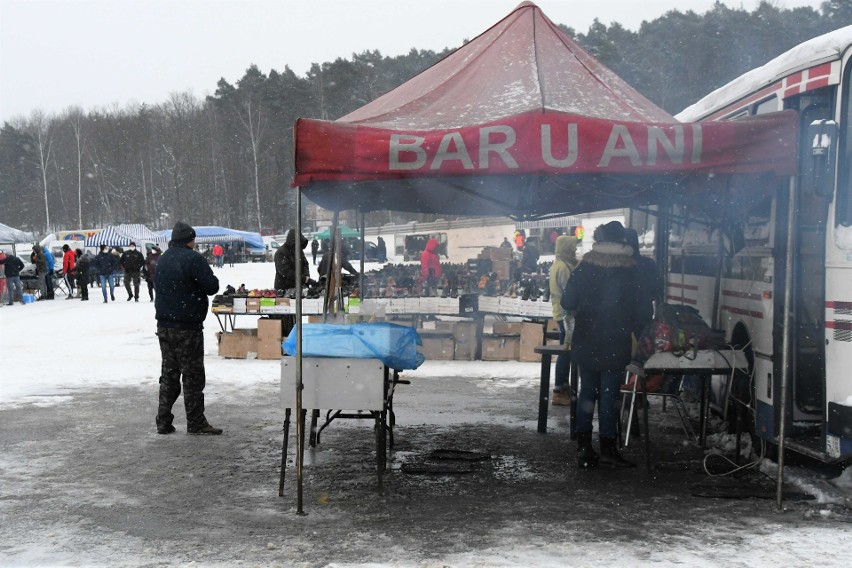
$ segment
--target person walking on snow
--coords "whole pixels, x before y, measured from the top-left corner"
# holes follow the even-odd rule
[[[108,245],[101,245],[100,250],[95,259],[94,263],[98,271],[100,285],[104,299],[102,303],[108,303],[107,294],[107,284],[109,287],[109,296],[112,301],[115,302],[114,291],[114,280],[112,276],[113,272],[119,271],[118,260],[109,250]]]
[[[224,250],[221,244],[216,243],[214,246],[212,251],[214,256],[215,264],[217,268],[222,268],[224,259]]]
[[[68,294],[66,299],[74,299],[74,293],[75,285],[77,260],[76,253],[72,250],[68,244],[64,244],[62,248],[63,252],[63,277],[68,289]]]
[[[154,302],[154,289],[157,264],[161,255],[162,251],[158,246],[154,245],[148,252],[146,256],[146,263],[143,269],[143,274],[147,284],[150,301]]]
[[[120,264],[123,269],[125,274],[124,281],[125,288],[128,294],[128,302],[134,299],[137,303],[139,299],[140,272],[145,264],[145,259],[142,255],[136,248],[135,242],[131,242],[128,250],[123,252],[120,258]],[[131,291],[131,280],[133,284],[133,291]]]
[[[90,267],[93,260],[93,255],[88,251],[84,252],[79,248],[75,250],[76,262],[76,269],[78,280],[78,287],[80,291],[80,297],[81,301],[89,301],[88,293],[90,274]]]
[[[174,226],[168,248],[158,261],[155,278],[157,334],[162,357],[156,425],[158,433],[166,435],[174,432],[172,408],[183,389],[188,434],[220,435],[223,429],[212,427],[205,417],[204,393],[205,383],[203,324],[209,309],[207,296],[217,294],[220,283],[204,257],[195,251],[195,230],[189,225],[179,221]]]

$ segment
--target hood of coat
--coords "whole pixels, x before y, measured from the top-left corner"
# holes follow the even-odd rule
[[[569,265],[577,265],[576,252],[578,241],[576,237],[564,235],[560,235],[556,240],[555,245],[555,257]]]
[[[597,266],[604,268],[629,268],[634,266],[635,262],[633,258],[633,249],[628,245],[622,243],[602,242],[594,242],[592,250],[583,256],[582,262]]]
[[[440,244],[437,239],[429,239],[425,246],[425,251],[435,254]]]
[[[289,230],[285,239],[284,245],[287,249],[292,251],[295,243],[295,238],[296,230]],[[304,235],[300,235],[300,239],[301,249],[304,249],[308,244],[308,239]]]

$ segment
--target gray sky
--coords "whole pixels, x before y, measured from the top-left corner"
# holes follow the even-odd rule
[[[403,54],[411,48],[439,50],[460,45],[466,39],[472,39],[509,13],[521,0],[15,0],[0,0],[0,122],[38,109],[52,115],[74,105],[88,109],[135,103],[157,104],[166,101],[171,93],[188,91],[201,98],[213,92],[220,77],[234,84],[253,63],[265,73],[288,66],[302,76],[314,61],[319,63],[374,49],[391,56]],[[585,32],[596,17],[605,24],[616,21],[631,29],[637,29],[643,20],[651,20],[673,9],[705,12],[715,0],[537,0],[538,6],[554,21]],[[778,7],[819,6],[822,0],[773,0]],[[727,5],[753,10],[760,0],[725,0]]]

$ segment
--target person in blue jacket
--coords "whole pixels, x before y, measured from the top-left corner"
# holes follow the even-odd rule
[[[208,312],[208,296],[216,294],[219,289],[219,282],[205,258],[194,250],[196,234],[192,226],[179,221],[174,226],[169,247],[159,259],[155,277],[155,304],[157,331],[162,358],[156,426],[158,434],[170,434],[174,432],[172,406],[180,395],[182,384],[188,434],[221,435],[222,429],[211,426],[206,419],[203,390],[206,382],[204,363],[203,324]]]
[[[45,283],[47,292],[46,297],[48,299],[54,299],[54,280],[55,258],[48,246],[43,246],[43,252],[45,259],[47,273],[46,274]]]
[[[97,268],[101,290],[104,298],[103,302],[108,304],[107,293],[107,283],[109,287],[109,295],[111,300],[115,302],[114,289],[114,280],[112,276],[113,271],[118,271],[119,267],[118,258],[110,252],[108,245],[101,245],[100,250],[95,258],[94,263]]]

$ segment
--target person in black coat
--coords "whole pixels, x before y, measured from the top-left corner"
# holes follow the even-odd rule
[[[174,433],[172,406],[180,394],[182,384],[188,433],[219,435],[223,430],[211,426],[206,419],[203,390],[205,386],[203,324],[209,309],[207,296],[217,294],[220,284],[206,260],[195,250],[195,230],[186,223],[178,222],[174,226],[168,250],[158,260],[155,279],[155,304],[157,331],[162,358],[156,426],[159,434]]]
[[[76,259],[77,281],[80,292],[81,301],[88,301],[88,289],[90,282],[90,270],[93,257],[88,251],[84,253],[79,247],[75,251]]]
[[[631,467],[636,466],[621,457],[617,449],[618,397],[620,386],[624,379],[625,367],[631,362],[632,334],[638,336],[644,322],[650,318],[650,305],[639,300],[644,292],[639,285],[632,248],[625,242],[625,230],[621,223],[614,221],[595,229],[593,249],[584,255],[568,283],[561,299],[561,306],[568,312],[574,314],[575,326],[572,342],[572,360],[579,368],[581,384],[577,405],[576,429],[578,445],[578,466],[593,467],[599,463],[615,467]],[[593,416],[596,402],[599,406],[600,459],[591,445]]]
[[[538,271],[538,263],[540,256],[540,252],[536,240],[530,237],[525,243],[522,254],[521,271],[525,273],[533,274]]]
[[[110,300],[115,301],[114,292],[114,281],[112,274],[119,271],[119,266],[118,257],[111,253],[107,245],[101,245],[99,253],[96,256],[94,262],[97,268],[99,281],[105,303],[108,303],[107,296],[107,283],[109,287]]]
[[[274,283],[274,290],[287,290],[296,287],[295,230],[290,230],[287,234],[284,244],[278,248],[274,256],[274,261],[276,272]],[[302,283],[305,284],[310,278],[309,265],[304,253],[304,249],[308,244],[308,240],[304,235],[300,235],[300,244],[299,253],[301,265],[301,273]]]
[[[145,264],[145,258],[140,251],[137,250],[135,242],[131,242],[128,249],[121,254],[120,259],[120,265],[124,271],[124,285],[128,295],[128,302],[134,299],[137,303],[139,299],[140,277],[141,270]],[[131,291],[131,280],[133,284],[133,291]]]
[[[311,242],[311,247],[312,261],[313,265],[317,265],[317,257],[319,249],[319,242],[315,237]]]
[[[350,251],[348,246],[344,242],[341,246],[341,269],[346,271],[355,277],[359,274],[358,270],[353,267],[349,260],[349,255]],[[327,276],[331,260],[331,253],[330,249],[326,249],[320,261],[318,269],[319,278],[321,279]]]
[[[24,303],[23,298],[23,288],[19,273],[24,269],[25,265],[21,259],[10,253],[4,255],[0,255],[0,265],[3,265],[5,269],[5,274],[8,292],[8,305],[13,305],[16,290],[19,299],[22,304]]]

